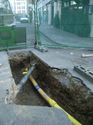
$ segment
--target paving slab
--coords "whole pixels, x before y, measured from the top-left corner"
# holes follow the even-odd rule
[[[8,105],[1,105],[0,103],[0,125],[72,125],[67,116],[63,111],[53,108],[52,108],[44,107],[46,108],[40,107],[24,106]]]
[[[81,57],[82,53],[88,54],[93,53],[93,51],[89,51],[84,49],[85,50],[81,49],[48,49],[48,52],[43,52],[43,53],[35,49],[32,49],[32,53],[33,53],[38,57],[48,64],[49,66],[59,68],[64,68],[73,69],[73,66],[76,65],[82,65],[86,67],[93,67],[93,62],[92,64],[93,60],[93,57],[85,58],[83,58]]]
[[[93,93],[93,83],[92,83],[85,78],[81,76],[81,75],[74,71],[74,66],[78,66],[79,65],[83,66],[87,69],[92,71],[93,73],[93,57],[83,58],[80,56],[84,53],[85,54],[92,54],[93,52],[93,51],[90,51],[86,49],[71,49],[65,48],[61,49],[48,49],[48,52],[43,52],[43,53],[35,49],[32,49],[32,53],[40,59],[45,63],[51,67],[55,67],[61,69],[65,68],[69,70],[71,74],[82,79],[89,89],[91,89]]]
[[[10,90],[12,85],[15,84],[14,81],[13,77],[12,76],[10,65],[8,59],[8,57],[7,52],[0,52],[0,65],[1,63],[0,68],[0,103],[5,103],[5,99],[8,95],[9,96],[11,90]]]

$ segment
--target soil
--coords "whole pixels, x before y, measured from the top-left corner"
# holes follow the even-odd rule
[[[25,105],[40,106],[49,106],[46,101],[42,98],[33,86],[31,82],[31,81],[28,80],[26,84],[22,87],[22,91],[18,93],[14,102],[15,103],[18,105]],[[28,66],[30,62],[30,58],[29,54],[27,55],[23,54],[25,53],[20,54],[22,53],[18,53],[16,54],[10,55],[10,63],[12,71],[12,73],[16,84],[17,86],[23,77],[24,77],[23,72],[26,67],[28,67]]]
[[[33,71],[33,76],[43,90],[53,99],[62,107],[69,113],[82,123],[84,125],[93,125],[93,94],[85,85],[82,80],[72,75],[68,70],[69,69],[62,69],[52,68],[45,64],[41,61],[37,61],[38,59],[34,56],[30,54],[32,53],[26,55],[23,53],[17,53],[16,56],[11,56],[10,61],[13,74],[13,75],[17,85],[23,76],[22,73],[22,72],[25,67],[29,67],[29,64],[35,62],[37,62],[36,68],[34,72]],[[16,100],[17,100],[16,103],[19,104],[35,105],[48,106],[48,105],[40,96],[33,87],[30,81],[28,81],[26,85],[23,88],[23,93],[19,94]],[[21,54],[22,56],[19,55]]]

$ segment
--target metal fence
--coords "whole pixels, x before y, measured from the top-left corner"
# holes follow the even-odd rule
[[[26,28],[22,27],[15,27],[17,28],[13,27],[5,26],[1,26],[0,29],[0,50],[6,50],[20,48],[26,48]]]

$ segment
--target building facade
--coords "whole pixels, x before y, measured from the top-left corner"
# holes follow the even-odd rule
[[[3,25],[7,25],[13,23],[14,19],[14,18],[10,4],[8,0],[0,0],[0,25],[2,26]]]
[[[48,25],[52,25],[65,31],[73,33],[82,37],[93,37],[93,0],[81,0],[80,4],[77,0],[38,0],[38,6],[39,18],[41,23],[47,23]]]
[[[14,3],[15,13],[23,13],[27,14],[27,0],[14,0]]]
[[[93,0],[90,0],[90,18],[91,30],[90,36],[93,37]]]
[[[10,0],[11,5],[13,12],[13,13],[18,14],[24,13],[27,14],[27,0]]]

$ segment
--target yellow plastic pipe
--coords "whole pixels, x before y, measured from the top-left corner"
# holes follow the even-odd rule
[[[74,125],[83,125],[78,121],[72,116],[68,113],[62,108],[56,103],[58,102],[56,102],[47,95],[39,86],[32,76],[30,76],[30,79],[33,85],[42,97],[48,102],[50,106],[63,110],[65,112],[72,123]]]

